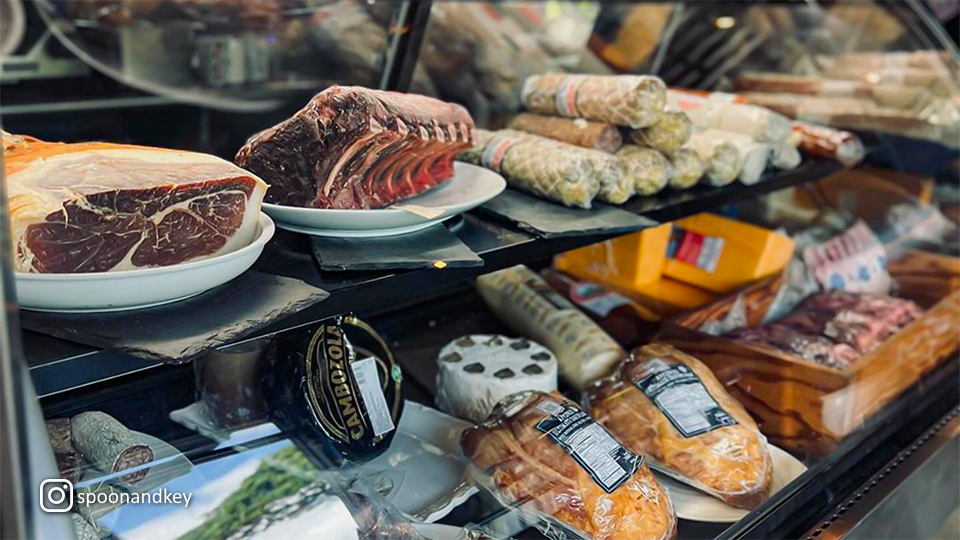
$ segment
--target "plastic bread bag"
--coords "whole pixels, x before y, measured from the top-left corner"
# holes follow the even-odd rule
[[[557,358],[560,377],[578,390],[585,388],[594,381],[608,374],[626,355],[625,351],[591,319],[560,294],[553,290],[544,279],[523,265],[519,265],[476,278],[476,288],[480,296],[502,322],[518,334],[543,345],[552,351]]]
[[[584,120],[580,118],[574,119],[527,113],[522,113],[514,117],[510,122],[508,128],[546,137],[570,144],[611,153],[615,152],[623,145],[622,137],[617,127],[607,123]]]
[[[777,169],[786,170],[792,170],[798,167],[802,161],[800,153],[796,146],[786,141],[770,145],[770,164]]]
[[[623,75],[577,75],[550,73],[526,78],[520,98],[529,110],[543,114],[582,118],[630,127],[636,129],[654,125],[661,117],[666,101],[666,87],[661,79],[651,76]]]
[[[689,149],[681,149],[675,153],[667,156],[670,166],[670,172],[669,185],[676,189],[687,189],[696,185],[704,174],[704,164],[696,153]]]
[[[717,93],[705,95],[699,93],[670,89],[668,93],[668,103],[671,108],[679,109],[688,115],[694,126],[703,129],[712,128],[740,133],[761,142],[775,142],[784,140],[791,132],[791,121],[779,113],[760,106],[735,102],[738,97],[732,94]]]
[[[767,442],[754,421],[739,402],[728,394],[710,370],[698,360],[666,344],[654,343],[635,350],[614,375],[591,388],[586,397],[591,414],[633,452],[647,456],[652,466],[733,506],[746,509],[756,508],[769,497],[773,466]]]
[[[634,145],[625,145],[615,154],[625,163],[627,170],[627,176],[632,180],[637,195],[652,195],[662,190],[669,183],[670,171],[670,165],[666,158],[659,151]]]
[[[556,145],[558,150],[567,153],[581,156],[588,161],[599,183],[600,187],[595,199],[612,204],[621,204],[625,202],[635,194],[634,183],[628,176],[626,164],[607,152],[586,148],[512,129],[507,129],[496,132],[501,135],[522,138],[529,138],[543,144],[552,143]]]
[[[641,457],[627,449],[575,403],[558,394],[531,391],[514,394],[500,401],[485,423],[463,432],[460,445],[471,463],[470,474],[481,485],[526,521],[535,525],[547,537],[556,540],[578,539],[601,540],[654,540],[675,538],[677,521],[672,505],[664,489],[660,487]]]
[[[566,152],[551,141],[541,138],[511,136],[483,130],[476,130],[474,147],[458,156],[459,160],[483,166],[503,175],[512,187],[552,200],[571,207],[590,208],[593,200],[600,190],[600,184],[591,161],[581,154]]]
[[[736,180],[743,166],[742,157],[736,146],[725,138],[705,132],[694,132],[690,139],[684,148],[693,150],[705,165],[705,177],[711,186],[718,187],[727,185]]]
[[[664,112],[659,121],[651,127],[630,131],[631,138],[636,144],[654,149],[668,155],[675,153],[690,139],[693,128],[693,124],[685,113],[677,111]]]

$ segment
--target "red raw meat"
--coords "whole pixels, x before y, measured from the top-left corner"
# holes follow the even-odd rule
[[[209,155],[174,150],[94,142],[70,144],[44,142],[34,138],[3,133],[4,161],[16,271],[27,273],[78,273],[132,270],[149,267],[173,265],[229,253],[250,244],[257,232],[261,202],[267,186],[262,180],[227,161]]]
[[[474,122],[463,107],[423,96],[350,87],[334,86],[320,93],[291,118],[254,136],[239,151],[235,159],[237,164],[265,178],[272,185],[265,202],[302,207],[352,209],[380,208],[431,189],[452,176],[454,156],[472,146]]]

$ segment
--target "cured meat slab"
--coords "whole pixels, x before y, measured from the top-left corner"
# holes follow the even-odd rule
[[[337,209],[368,209],[385,207],[397,201],[414,196],[439,185],[453,175],[453,157],[472,146],[474,122],[464,107],[422,96],[352,87],[333,86],[317,95],[294,116],[254,136],[239,151],[235,160],[237,164],[266,178],[273,185],[266,202],[290,206]]]
[[[17,272],[50,273],[104,272],[173,265],[228,253],[248,245],[256,234],[260,207],[267,186],[261,179],[217,157],[192,152],[95,142],[74,144],[54,143],[3,133],[5,177],[9,200]]]

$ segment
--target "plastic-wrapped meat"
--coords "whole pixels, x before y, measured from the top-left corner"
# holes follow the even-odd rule
[[[860,358],[860,354],[849,345],[836,343],[825,337],[803,333],[787,325],[779,323],[774,323],[766,326],[745,328],[733,331],[725,336],[738,341],[749,344],[772,347],[787,353],[793,354],[815,363],[842,370]]]
[[[583,155],[567,151],[555,141],[531,135],[519,136],[515,134],[477,130],[474,147],[458,155],[459,160],[480,165],[502,174],[512,187],[573,207],[590,208],[593,200],[600,190],[600,183],[591,161]]]
[[[559,150],[574,155],[582,156],[590,163],[600,184],[600,190],[596,196],[597,200],[612,204],[622,204],[635,194],[633,179],[629,177],[626,164],[621,160],[606,152],[583,147],[513,129],[507,129],[496,132],[500,135],[534,140],[541,144],[552,144]]]
[[[469,148],[473,138],[473,120],[463,107],[423,96],[353,87],[333,86],[321,92],[291,118],[252,137],[236,155],[236,163],[269,179],[272,188],[265,199],[269,202],[291,206],[346,209],[379,208],[419,194],[440,184],[453,175],[453,159],[459,153]]]
[[[917,304],[909,300],[881,295],[855,294],[839,291],[831,291],[811,295],[792,313],[779,321],[763,327],[742,328],[726,335],[731,338],[742,342],[773,347],[831,367],[842,368],[876,349],[889,337],[920,316],[921,310]]]
[[[510,121],[509,128],[551,138],[574,145],[611,153],[616,152],[622,145],[622,138],[618,128],[610,124],[585,120],[581,118],[573,119],[527,113],[523,113],[516,116]]]
[[[687,149],[681,149],[674,154],[666,157],[670,164],[670,168],[671,172],[669,182],[670,186],[676,189],[687,189],[697,184],[704,173],[704,164],[699,157],[694,151]]]
[[[847,344],[854,348],[861,354],[871,353],[888,337],[921,315],[921,309],[913,301],[881,295],[860,295],[839,291],[814,294],[804,301],[796,312],[783,320],[784,323],[796,327],[802,327],[812,333],[820,334],[839,342]]]
[[[662,190],[668,183],[671,171],[669,163],[663,154],[655,150],[634,145],[626,145],[615,154],[626,164],[628,177],[634,184],[637,195],[652,195]]]
[[[631,138],[637,144],[652,148],[665,154],[670,155],[681,149],[691,137],[693,129],[692,123],[685,113],[676,111],[664,112],[660,120],[652,126],[644,129],[635,130],[631,132]]]
[[[548,73],[529,77],[523,86],[522,101],[530,110],[544,114],[582,118],[626,126],[636,129],[654,125],[661,118],[666,101],[666,86],[658,77],[623,75],[609,76]]]

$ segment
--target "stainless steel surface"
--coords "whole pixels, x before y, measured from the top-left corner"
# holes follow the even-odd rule
[[[863,540],[936,538],[942,525],[950,514],[960,505],[960,461],[957,456],[960,451],[960,409],[954,409],[891,460],[804,536],[807,540],[830,540],[834,539]],[[960,538],[960,531],[953,531],[951,538]]]

